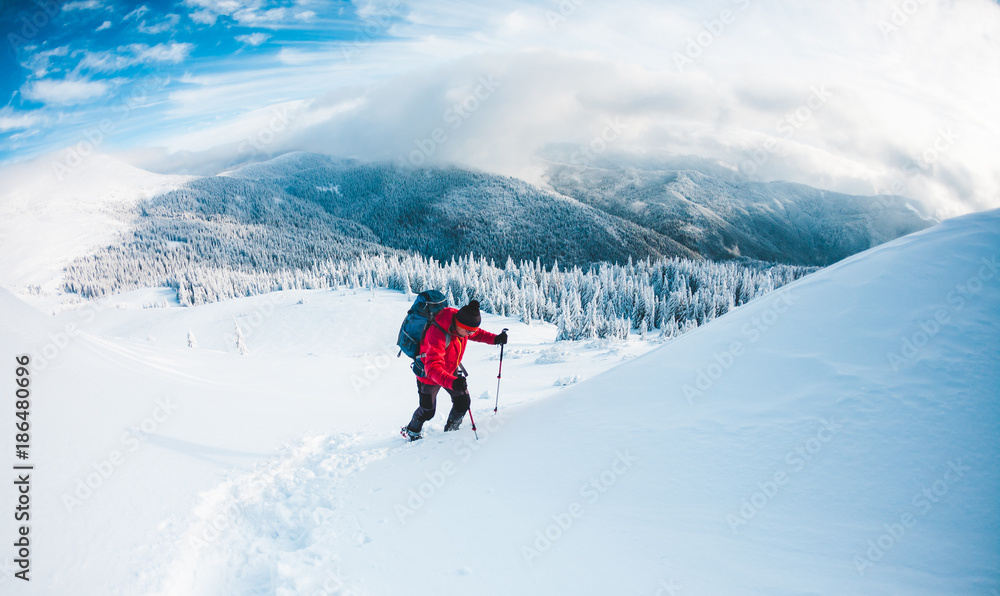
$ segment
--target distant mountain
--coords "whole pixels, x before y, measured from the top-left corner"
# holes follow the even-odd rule
[[[193,177],[169,191],[140,202],[119,218],[127,227],[119,241],[73,261],[66,269],[65,289],[91,297],[154,285],[190,286],[198,299],[248,294],[297,283],[291,279],[333,279],[318,269],[334,262],[353,262],[365,255],[393,256],[413,252],[442,261],[471,253],[503,264],[507,258],[568,266],[663,257],[722,260],[737,258],[800,265],[827,264],[932,223],[901,197],[870,198],[830,193],[799,185],[746,183],[686,170],[670,171],[552,166],[548,180],[557,191],[544,190],[518,179],[451,167],[413,168],[386,163],[371,163],[298,152],[210,177]],[[213,271],[228,271],[225,283]]]
[[[229,172],[228,176],[319,205],[334,218],[363,226],[365,239],[396,249],[416,251],[439,259],[472,252],[496,259],[558,261],[572,265],[646,257],[673,256],[719,260],[742,258],[805,265],[825,265],[935,223],[916,202],[897,196],[868,197],[829,192],[798,184],[743,182],[706,160],[674,160],[673,167],[712,167],[707,174],[693,169],[657,170],[653,162],[642,163],[644,170],[622,166],[592,167],[552,164],[546,178],[554,192],[538,188],[519,179],[448,167],[414,169],[387,163],[369,163],[306,153],[294,153]]]
[[[232,179],[246,180],[264,192],[282,192],[282,196],[311,201],[336,219],[357,223],[371,234],[365,238],[395,249],[411,250],[443,260],[470,252],[499,260],[536,260],[581,265],[601,261],[623,262],[632,258],[671,256],[698,258],[698,254],[664,235],[565,196],[543,190],[518,179],[449,167],[416,169],[385,163],[368,163],[305,153],[292,153],[263,164],[253,164],[226,174]]]
[[[785,182],[762,183],[736,180],[735,176],[711,175],[688,169],[673,170],[641,169],[611,165],[600,167],[556,163],[549,166],[546,177],[552,189],[605,212],[628,220],[670,238],[703,257],[716,260],[740,257],[802,265],[827,265],[887,241],[928,227],[938,222],[925,214],[919,203],[903,197],[887,195],[873,197],[842,194]]]

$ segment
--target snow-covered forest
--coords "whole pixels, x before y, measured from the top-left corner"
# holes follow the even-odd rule
[[[578,339],[600,337],[625,337],[633,329],[643,332],[659,329],[664,338],[676,336],[711,320],[744,303],[811,272],[815,268],[759,263],[719,263],[675,258],[632,262],[622,265],[603,263],[587,268],[560,269],[558,263],[548,268],[539,262],[507,260],[503,268],[482,257],[468,255],[445,263],[417,255],[379,255],[321,262],[308,269],[240,270],[230,268],[200,265],[169,270],[169,259],[123,271],[123,281],[113,287],[117,290],[142,286],[138,278],[175,289],[180,304],[195,305],[289,289],[355,288],[387,288],[412,293],[434,288],[444,291],[453,305],[464,304],[475,297],[486,312],[554,323],[559,326],[559,339]],[[65,290],[97,299],[112,292],[110,286],[67,280]],[[81,265],[75,265],[73,278],[81,280],[85,273]]]

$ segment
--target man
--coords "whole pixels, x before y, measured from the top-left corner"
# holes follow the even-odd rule
[[[506,331],[496,335],[479,328],[481,321],[478,301],[473,300],[460,309],[444,308],[437,315],[433,323],[426,331],[420,348],[425,376],[417,378],[419,404],[409,424],[403,428],[402,434],[412,441],[420,439],[423,423],[432,419],[436,411],[436,396],[443,386],[450,395],[453,404],[444,431],[458,430],[471,404],[471,400],[463,368],[459,371],[467,340],[496,345],[508,343]]]

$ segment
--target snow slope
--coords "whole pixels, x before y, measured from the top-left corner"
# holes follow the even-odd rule
[[[6,291],[0,291],[2,359],[20,351],[58,352],[35,376],[33,459],[37,464],[34,581],[18,593],[302,594],[907,594],[994,594],[1000,587],[1000,521],[996,504],[1000,369],[1000,210],[962,217],[862,253],[770,294],[643,356],[641,345],[551,345],[552,327],[522,325],[487,316],[485,328],[512,327],[498,416],[492,416],[492,397],[472,400],[480,439],[467,428],[443,435],[444,405],[421,443],[403,444],[392,435],[415,407],[411,376],[401,361],[384,362],[408,299],[396,293],[290,292],[193,308],[125,309],[159,299],[154,293],[121,297],[118,305],[42,318]],[[468,355],[474,397],[494,390],[495,348],[471,345]],[[71,511],[61,498],[117,450],[125,460]],[[250,355],[236,353],[234,317],[241,326]],[[563,389],[553,385],[579,376],[585,380]],[[6,515],[0,536],[14,535]],[[199,347],[187,348],[189,329]],[[81,329],[61,336],[69,322]],[[11,503],[10,483],[0,499]]]
[[[61,156],[54,154],[0,168],[0,284],[21,290],[32,284],[48,292],[56,289],[64,266],[75,258],[112,241],[116,234],[126,229],[133,216],[131,210],[140,201],[178,187],[193,177],[176,175],[162,175],[142,170],[101,154],[93,154],[70,169]]]
[[[480,443],[467,435],[439,436],[386,454],[336,437],[318,437],[264,468],[218,488],[202,504],[231,523],[228,535],[187,555],[170,578],[168,593],[396,593],[439,594],[482,593],[695,594],[985,594],[1000,585],[998,570],[997,470],[998,292],[995,273],[982,262],[1000,256],[1000,211],[959,219],[866,253],[797,283],[668,345],[543,402],[505,409],[500,423],[479,407]],[[897,372],[886,355],[901,350],[905,340],[922,344],[921,328],[941,309],[948,319]],[[697,386],[699,370],[715,378],[688,402],[683,385]],[[970,294],[962,301],[951,291],[964,285]],[[205,526],[195,526],[192,536],[204,536]]]
[[[398,427],[408,421],[416,402],[412,374],[393,346],[398,326],[412,300],[395,291],[290,291],[195,307],[144,308],[152,304],[174,304],[165,288],[135,292],[45,317],[8,291],[0,288],[0,359],[11,364],[3,377],[13,379],[15,354],[33,353],[32,445],[30,462],[36,465],[32,506],[32,583],[16,587],[20,594],[142,594],[154,590],[185,551],[189,530],[207,508],[201,501],[230,482],[322,436],[342,441],[397,445]],[[505,404],[514,404],[560,392],[559,379],[585,378],[652,347],[638,340],[623,344],[600,342],[554,347],[555,326],[535,323],[531,326],[487,315],[484,325],[493,329],[509,326],[516,337],[505,356]],[[473,346],[465,357],[478,407],[493,406],[497,347]],[[0,550],[0,594],[17,584],[12,550]],[[4,481],[0,501],[4,507],[15,502],[14,484]],[[0,536],[13,537],[16,531],[11,515],[1,517]],[[239,325],[250,355],[240,355],[235,340],[235,324]],[[3,433],[3,450],[13,460],[14,436]]]

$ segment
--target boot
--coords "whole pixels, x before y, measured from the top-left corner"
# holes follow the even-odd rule
[[[446,423],[444,430],[446,432],[452,431],[459,430],[461,424],[464,418],[464,411],[459,416],[455,417],[450,415]]]

